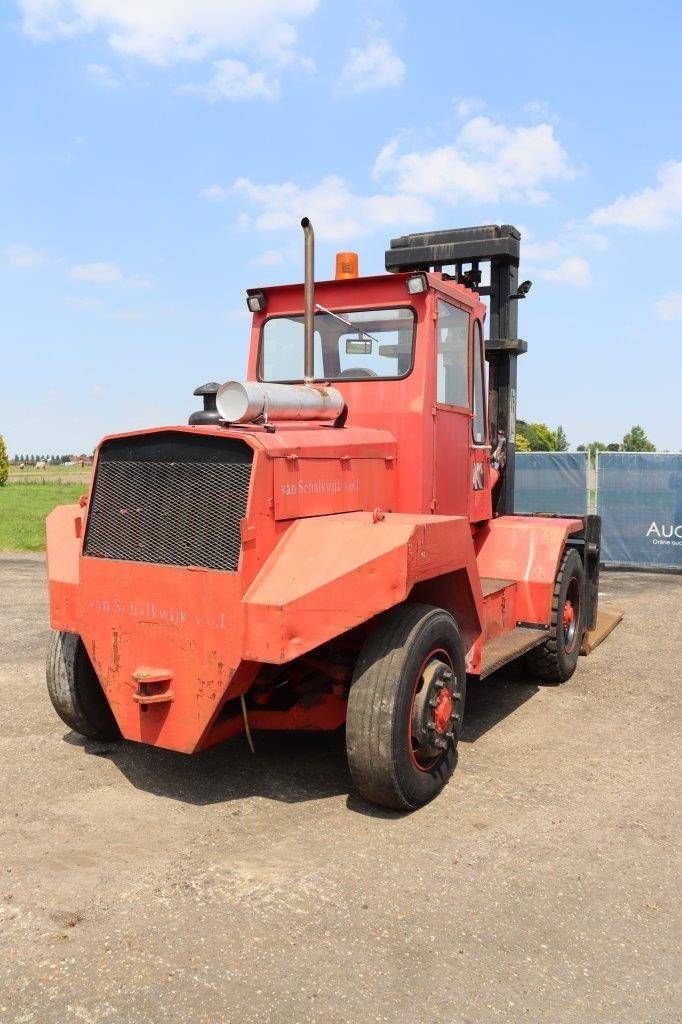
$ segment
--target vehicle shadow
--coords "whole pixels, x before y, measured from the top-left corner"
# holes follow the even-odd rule
[[[124,741],[108,743],[85,739],[70,731],[63,737],[66,742],[82,749],[84,756],[107,757],[135,788],[160,796],[196,805],[207,805],[245,799],[254,796],[290,803],[347,795],[349,809],[375,817],[394,817],[398,813],[368,804],[355,793],[346,759],[344,728],[331,733],[293,733],[257,732],[254,737],[256,753],[251,753],[243,736],[239,737],[192,756]],[[538,692],[538,685],[529,682],[522,669],[509,665],[504,671],[468,685],[462,743],[473,743],[515,711]]]
[[[255,754],[251,753],[244,737],[238,737],[191,756],[126,741],[104,743],[85,739],[71,732],[64,737],[65,741],[81,747],[85,755],[107,757],[135,788],[160,796],[196,805],[206,805],[259,797],[290,803],[320,799],[347,794],[352,786],[346,759],[344,729],[331,733],[292,733],[258,732],[254,734]]]
[[[463,728],[460,739],[462,743],[473,743],[509,716],[539,692],[539,687],[524,668],[523,662],[509,664],[501,670],[481,680],[477,678],[468,680]]]

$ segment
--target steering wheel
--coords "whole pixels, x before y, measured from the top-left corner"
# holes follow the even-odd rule
[[[339,378],[350,377],[370,377],[374,378],[379,376],[373,369],[364,367],[348,367],[339,374]]]

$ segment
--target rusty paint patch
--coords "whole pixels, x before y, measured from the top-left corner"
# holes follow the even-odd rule
[[[120,670],[120,655],[118,631],[114,628],[113,632],[112,643],[112,665],[113,673],[117,675]]]

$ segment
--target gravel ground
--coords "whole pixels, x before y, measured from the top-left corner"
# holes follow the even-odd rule
[[[0,1023],[290,1024],[365,1022],[548,1022],[661,1024],[680,1020],[679,824],[680,712],[682,577],[615,573],[602,577],[603,598],[626,609],[625,621],[562,688],[537,687],[520,672],[499,674],[470,689],[465,735],[456,776],[439,800],[409,817],[373,809],[352,794],[341,738],[258,735],[255,757],[240,739],[193,758],[124,743],[112,746],[83,741],[65,729],[53,712],[45,691],[43,664],[49,632],[42,561],[34,556],[0,556],[0,772],[4,787],[0,818]]]

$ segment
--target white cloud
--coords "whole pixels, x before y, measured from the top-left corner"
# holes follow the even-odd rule
[[[5,259],[9,265],[17,269],[32,269],[41,265],[45,262],[45,257],[42,252],[27,245],[18,244],[8,246],[4,252]]]
[[[454,102],[457,114],[461,119],[465,119],[470,118],[472,114],[482,110],[486,107],[486,101],[478,96],[457,97]]]
[[[564,224],[558,237],[541,240],[535,238],[533,232],[524,226],[518,225],[522,235],[521,260],[524,275],[535,276],[547,280],[577,286],[585,286],[591,283],[591,269],[588,261],[583,257],[575,256],[576,251],[581,252],[589,251],[601,252],[608,248],[609,242],[603,235],[585,231],[580,223],[570,222]]]
[[[546,120],[550,120],[550,108],[548,102],[544,100],[539,100],[535,99],[524,104],[522,108],[522,113],[526,114],[533,118],[543,118]]]
[[[416,225],[425,226],[432,218],[432,209],[422,197],[402,193],[360,196],[353,193],[341,176],[329,175],[307,190],[292,182],[261,185],[241,177],[233,185],[234,193],[245,198],[257,211],[253,217],[241,216],[240,223],[242,227],[253,226],[258,230],[268,231],[297,228],[303,215],[310,216],[318,237],[340,242],[370,234],[375,228],[393,225],[407,226]]]
[[[93,297],[67,296],[64,300],[65,305],[69,308],[81,312],[85,312],[100,308],[102,304],[100,299]]]
[[[145,318],[145,313],[138,309],[130,307],[124,307],[112,311],[109,315],[109,319],[131,323],[137,323],[142,322]]]
[[[213,75],[205,84],[188,84],[181,87],[180,92],[201,97],[213,103],[225,100],[236,101],[257,99],[274,100],[278,98],[280,92],[279,79],[275,76],[270,76],[262,71],[251,71],[245,62],[230,59],[225,59],[213,62]]]
[[[150,280],[140,275],[131,275],[126,277],[124,281],[125,286],[134,289],[146,290],[152,287]]]
[[[122,284],[128,287],[138,289],[145,289],[151,286],[147,278],[137,275],[125,276],[117,264],[109,262],[93,262],[73,265],[69,272],[73,279],[99,285]]]
[[[404,79],[406,70],[404,62],[397,54],[388,40],[384,38],[373,38],[363,48],[353,48],[349,50],[346,61],[341,71],[338,93],[353,93],[358,94],[377,89],[394,88],[400,85]]]
[[[657,315],[662,319],[668,321],[682,319],[682,292],[669,292],[656,302],[654,308]]]
[[[311,15],[318,6],[318,0],[18,0],[23,16],[23,30],[35,39],[51,39],[100,32],[107,33],[109,45],[118,52],[139,57],[160,65],[182,60],[200,60],[218,51],[258,52],[286,62],[292,58],[297,40],[293,22]]]
[[[84,264],[78,264],[71,267],[70,276],[75,279],[97,284],[110,284],[122,281],[123,275],[120,269],[116,264],[104,262],[95,262]]]
[[[572,256],[577,249],[581,251],[588,249],[594,252],[604,252],[608,249],[610,244],[605,235],[591,230],[586,230],[584,225],[579,221],[569,221],[562,226],[557,238],[540,241],[535,237],[535,233],[523,224],[517,224],[522,239],[521,248],[521,258],[523,262],[534,263],[545,263],[552,260],[556,261],[565,256]]]
[[[90,393],[92,397],[97,398],[102,397],[105,393],[105,389],[100,385],[94,385],[91,389]]]
[[[283,255],[281,251],[273,249],[264,252],[252,261],[253,264],[259,266],[268,267],[277,265],[283,262]]]
[[[388,174],[394,169],[396,160],[401,143],[401,136],[396,136],[383,146],[376,157],[372,170],[372,176],[376,181]]]
[[[554,239],[543,241],[533,241],[531,235],[525,231],[521,230],[522,238],[521,255],[524,262],[533,263],[543,263],[547,261],[556,260],[561,256],[563,249],[563,245],[558,240]]]
[[[591,281],[590,265],[585,259],[578,257],[567,257],[556,267],[539,270],[539,275],[546,280],[581,287],[589,285]]]
[[[463,200],[479,203],[498,203],[502,201],[523,201],[535,204],[545,202],[549,197],[544,187],[551,183],[573,179],[577,172],[570,162],[566,152],[555,136],[553,126],[548,124],[510,128],[492,121],[489,117],[480,116],[467,121],[461,128],[454,142],[433,149],[402,153],[400,138],[393,139],[380,151],[374,166],[374,177],[393,177],[396,189],[407,194],[432,197],[453,205]]]
[[[221,185],[214,184],[200,189],[199,193],[199,197],[209,202],[223,202],[227,196],[226,190]]]
[[[518,225],[522,235],[521,257],[524,264],[542,264],[550,262],[556,263],[563,258],[572,256],[576,249],[583,250],[588,249],[599,252],[605,251],[609,246],[609,241],[604,235],[583,230],[581,225],[574,222],[569,222],[563,226],[559,237],[540,241],[535,238],[533,232],[524,226]]]
[[[96,85],[102,88],[110,90],[114,90],[120,87],[121,81],[112,71],[108,66],[96,63],[89,63],[86,67],[86,72],[90,80]]]
[[[597,251],[602,252],[607,250],[610,246],[609,239],[603,234],[592,232],[583,232],[580,237],[583,243]]]
[[[591,214],[589,220],[596,225],[643,229],[657,229],[671,227],[682,222],[682,161],[665,163],[659,170],[657,176],[658,184],[654,187],[650,186],[629,195],[621,195],[612,204],[598,209]]]

